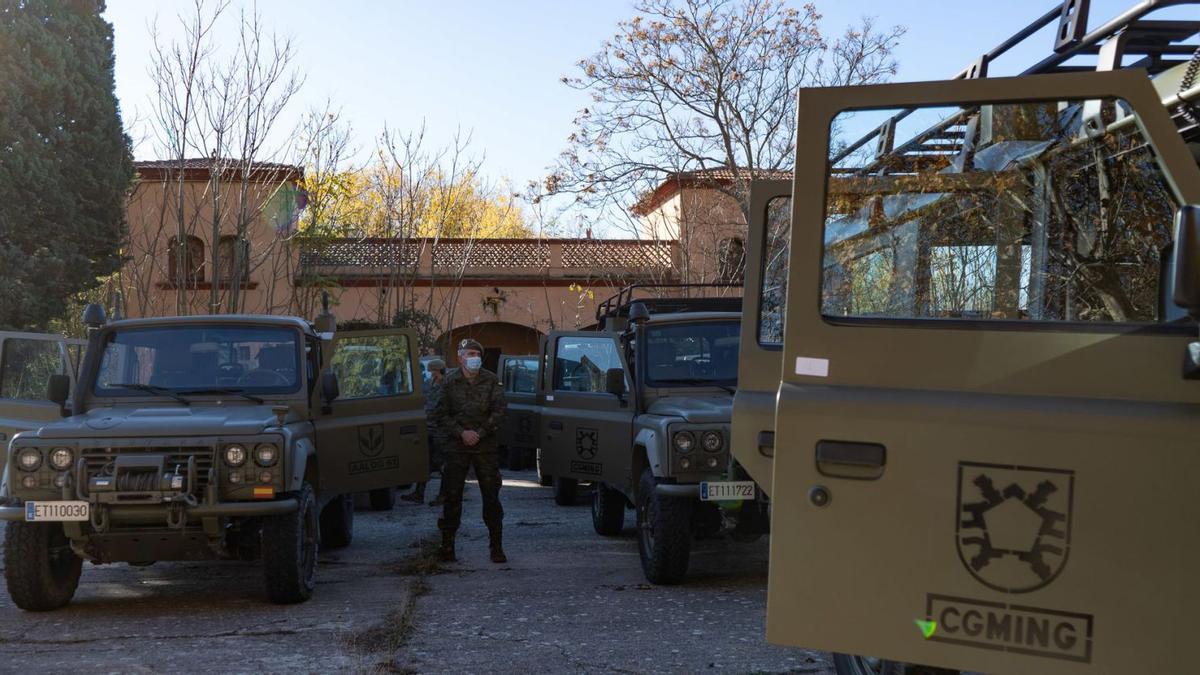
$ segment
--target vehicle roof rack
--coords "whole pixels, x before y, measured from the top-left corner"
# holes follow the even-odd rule
[[[1117,17],[1088,32],[1090,0],[1064,0],[1061,4],[1047,12],[957,73],[952,79],[986,78],[991,62],[1057,21],[1051,53],[1023,71],[1019,75],[1143,68],[1152,76],[1186,63],[1200,50],[1200,44],[1185,42],[1200,33],[1200,20],[1143,20],[1150,12],[1181,5],[1200,5],[1200,0],[1143,0]],[[838,175],[868,175],[880,173],[906,173],[918,170],[923,165],[949,161],[962,151],[967,136],[966,115],[954,115],[897,146],[895,136],[896,125],[916,110],[908,107],[887,119],[877,128],[839,151],[830,161],[831,173]],[[1200,126],[1180,108],[1172,113],[1182,135],[1190,141],[1200,134]],[[860,167],[841,167],[837,165],[873,141],[875,158]],[[1071,63],[1077,56],[1097,56],[1095,66]]]
[[[661,289],[689,290],[696,289],[740,289],[744,286],[740,283],[677,283],[673,284],[635,284],[622,288],[619,292],[600,303],[597,308],[596,317],[600,329],[621,328],[624,324],[623,319],[628,318],[629,306],[635,302],[640,302],[653,314],[692,312],[740,312],[742,307],[742,298],[740,294],[736,296],[643,296],[635,297],[635,293],[640,290]]]

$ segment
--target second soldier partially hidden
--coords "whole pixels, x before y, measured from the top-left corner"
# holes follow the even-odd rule
[[[438,425],[436,414],[437,403],[441,395],[441,389],[446,370],[445,362],[440,359],[432,359],[427,365],[431,380],[426,384],[424,391],[424,399],[430,455],[430,471],[437,470],[442,477],[439,492],[436,498],[430,502],[429,506],[439,506],[443,504],[445,483],[444,472],[444,448],[446,441],[445,435]],[[419,482],[413,492],[401,496],[401,500],[419,503],[423,502],[427,482]]]
[[[468,472],[473,466],[483,502],[483,519],[489,530],[490,558],[495,564],[508,561],[502,547],[502,530],[503,510],[499,497],[502,480],[499,469],[498,431],[506,414],[502,385],[496,374],[482,368],[483,347],[473,339],[461,340],[458,349],[459,369],[450,372],[443,381],[435,416],[440,432],[445,435],[442,484],[444,499],[443,517],[439,521],[443,539],[440,554],[444,561],[455,561],[455,536],[461,522],[463,490]]]

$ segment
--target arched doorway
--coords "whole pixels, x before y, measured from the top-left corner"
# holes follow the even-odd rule
[[[495,369],[498,358],[501,354],[514,355],[536,354],[543,334],[535,328],[509,322],[493,321],[469,324],[457,327],[443,334],[438,341],[442,348],[447,365],[451,367],[457,366],[456,346],[461,339],[471,338],[479,341],[485,348],[485,367],[491,370]]]

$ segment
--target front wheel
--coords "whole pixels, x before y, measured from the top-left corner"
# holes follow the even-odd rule
[[[610,488],[606,484],[597,482],[594,488],[591,509],[593,526],[596,533],[603,536],[614,536],[620,534],[624,524],[625,498],[623,494],[617,490]]]
[[[554,501],[558,506],[570,506],[576,504],[578,480],[571,478],[554,477],[553,482]]]
[[[347,494],[336,497],[322,509],[320,520],[320,541],[323,548],[333,549],[342,548],[350,545],[353,539],[354,517],[354,503],[353,494]]]
[[[15,605],[27,611],[46,611],[60,608],[68,604],[77,590],[82,568],[82,561],[71,549],[61,524],[13,522],[7,525],[4,542],[5,577],[9,593]]]
[[[369,491],[369,501],[371,509],[375,511],[388,511],[393,509],[395,505],[395,489],[391,487],[377,489]]]
[[[878,658],[836,653],[832,655],[837,675],[960,675],[960,671],[927,666],[907,664]]]
[[[319,539],[319,526],[316,500],[311,486],[306,482],[296,496],[299,506],[296,512],[264,519],[262,531],[262,560],[264,568],[267,594],[270,601],[277,604],[288,604],[306,601],[310,598],[315,587],[315,576]]]
[[[664,496],[657,493],[655,479],[651,470],[647,467],[642,473],[637,498],[637,524],[639,535],[639,552],[644,574],[650,583],[668,585],[682,582],[688,569],[691,539],[691,520],[693,505],[692,499]]]

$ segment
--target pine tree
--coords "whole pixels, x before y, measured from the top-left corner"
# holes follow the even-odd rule
[[[104,0],[0,0],[0,328],[37,329],[63,314],[73,296],[99,285],[99,279],[118,270],[122,263],[121,246],[126,231],[125,196],[133,175],[129,138],[124,133],[114,89],[113,27],[101,17]]]

